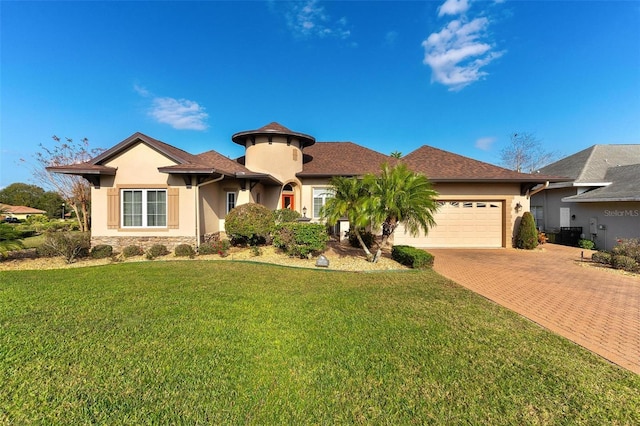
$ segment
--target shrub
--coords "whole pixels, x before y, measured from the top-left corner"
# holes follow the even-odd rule
[[[620,255],[627,256],[633,258],[636,262],[640,263],[640,239],[621,239],[618,243],[612,250],[613,255]]]
[[[198,248],[198,253],[202,255],[213,254],[218,254],[221,256],[226,256],[231,245],[229,240],[221,240],[206,242],[200,245],[199,250]]]
[[[326,248],[326,244],[329,238],[325,226],[321,224],[294,222],[280,224],[274,233],[273,240],[273,244],[284,251],[291,256],[303,258],[307,257],[312,254],[324,251]]]
[[[360,229],[360,236],[362,237],[363,241],[367,247],[372,247],[375,240],[375,236],[370,232],[364,229]],[[356,248],[361,248],[360,244],[355,233],[350,230],[347,233],[350,246]]]
[[[125,258],[143,255],[144,254],[144,250],[141,246],[133,245],[128,245],[130,246],[126,246],[123,250],[122,253]]]
[[[169,251],[165,245],[161,244],[155,244],[149,248],[146,252],[145,255],[147,259],[151,260],[157,257],[164,256],[170,253],[169,252]]]
[[[195,253],[196,254],[194,249],[191,245],[187,244],[181,244],[175,247],[175,256],[180,257],[187,257],[191,258],[195,257]]]
[[[278,209],[278,210],[273,211],[274,224],[278,225],[283,223],[292,222],[296,222],[302,216],[297,211],[289,209]]]
[[[611,263],[612,257],[610,253],[604,252],[597,252],[592,254],[592,261],[598,263],[608,265],[612,264]]]
[[[111,257],[113,254],[113,247],[110,245],[100,244],[102,245],[97,245],[91,248],[90,254],[92,258],[97,259],[101,259]]]
[[[593,241],[586,239],[581,239],[580,241],[579,239],[578,245],[579,247],[584,249],[593,250],[595,246],[595,244]]]
[[[274,228],[274,217],[272,212],[264,206],[253,203],[241,205],[231,210],[227,215],[225,219],[225,230],[227,234],[231,239],[232,243],[237,244],[242,244],[257,245],[266,242]]]
[[[68,264],[72,263],[78,258],[89,256],[90,244],[90,235],[86,233],[52,232],[48,232],[43,243],[40,247],[38,253],[45,257],[62,256]]]
[[[634,272],[638,270],[638,262],[631,257],[623,255],[613,255],[611,260],[611,264],[614,269],[620,269],[631,272]]]
[[[535,225],[535,221],[532,214],[529,212],[525,212],[521,219],[516,238],[516,246],[517,248],[530,250],[536,248],[538,244],[538,232]]]
[[[392,259],[403,265],[418,269],[432,268],[434,261],[434,256],[426,251],[415,248],[415,247],[403,245],[394,245],[391,253]]]

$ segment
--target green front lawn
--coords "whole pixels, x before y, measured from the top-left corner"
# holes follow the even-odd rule
[[[0,423],[81,424],[336,424],[353,423],[376,424],[640,424],[640,377],[610,364],[587,351],[458,286],[432,272],[350,273],[298,269],[239,262],[176,261],[121,264],[64,270],[0,272]]]

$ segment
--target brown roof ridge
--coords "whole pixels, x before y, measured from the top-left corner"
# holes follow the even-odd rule
[[[97,165],[113,157],[128,148],[139,142],[142,142],[166,156],[173,161],[179,164],[192,163],[194,160],[195,156],[181,149],[140,132],[136,132],[118,144],[94,158],[89,163],[93,165]]]

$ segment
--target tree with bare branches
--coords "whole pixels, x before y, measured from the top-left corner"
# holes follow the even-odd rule
[[[528,132],[519,133],[515,132],[510,137],[510,142],[501,152],[501,164],[505,167],[523,173],[533,173],[540,168],[552,162],[559,154],[554,151],[548,152],[543,149],[541,140],[536,137],[535,134]]]
[[[63,199],[66,206],[74,211],[80,228],[84,232],[89,231],[90,225],[90,204],[91,190],[89,182],[80,176],[49,172],[46,167],[61,166],[86,162],[104,150],[98,148],[90,149],[88,138],[83,138],[76,142],[69,138],[62,139],[53,135],[54,146],[50,147],[40,144],[41,151],[35,154],[36,164],[33,168],[33,175],[43,186],[53,188]]]

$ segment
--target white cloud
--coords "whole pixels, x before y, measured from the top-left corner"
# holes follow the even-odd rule
[[[481,79],[488,74],[481,69],[495,59],[503,55],[505,51],[496,51],[494,45],[488,40],[487,31],[491,21],[486,17],[478,17],[469,21],[464,15],[458,19],[454,19],[438,32],[432,33],[422,44],[425,50],[423,63],[431,67],[432,73],[432,82],[437,82],[449,87],[449,90],[454,91],[460,90],[470,84]],[[439,15],[448,14],[463,14],[469,9],[468,2],[447,0],[440,8]]]
[[[180,130],[205,130],[209,127],[206,122],[209,114],[205,112],[205,108],[196,102],[191,100],[157,96],[139,84],[135,83],[133,89],[136,93],[145,98],[151,98],[151,105],[148,110],[148,115],[152,117],[157,121],[161,123],[168,124],[174,128]]]
[[[444,15],[457,15],[466,12],[469,8],[469,4],[468,0],[446,0],[439,8],[438,16],[440,17]]]
[[[485,151],[489,151],[494,143],[496,142],[496,138],[494,137],[483,137],[478,139],[477,139],[475,143],[475,147],[481,150]]]
[[[342,39],[348,38],[351,34],[347,27],[347,19],[343,17],[337,20],[332,20],[318,0],[309,0],[302,2],[292,2],[287,4],[289,8],[285,13],[287,25],[297,36],[304,37],[334,37]]]
[[[149,114],[159,122],[171,125],[173,128],[181,130],[206,130],[208,126],[206,123],[208,116],[203,107],[196,102],[184,99],[176,99],[168,97],[155,97],[152,102],[152,107]]]

